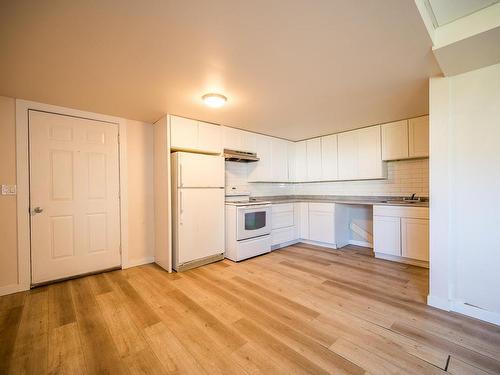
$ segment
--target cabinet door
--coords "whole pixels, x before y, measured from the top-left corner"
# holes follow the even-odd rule
[[[302,182],[307,181],[307,152],[306,141],[302,141],[295,143],[295,182]]]
[[[309,239],[315,241],[332,244],[335,244],[335,236],[334,217],[334,213],[330,212],[318,211],[309,210]]]
[[[249,163],[249,182],[268,182],[272,181],[272,139],[273,138],[261,135],[256,135],[257,139],[256,144],[256,151],[259,161],[254,163]]]
[[[198,145],[197,149],[201,151],[218,154],[222,152],[222,134],[220,126],[202,122],[198,122]]]
[[[380,126],[374,126],[363,129],[356,130],[358,140],[357,141],[357,150],[358,154],[357,159],[357,177],[361,179],[370,178],[378,178],[383,177],[383,164],[381,156],[381,130]]]
[[[381,125],[382,135],[382,160],[395,160],[408,158],[408,121],[406,120],[395,122]]]
[[[355,131],[346,132],[338,134],[338,171],[339,179],[346,180],[352,179],[356,179],[357,175],[357,146],[357,135]]]
[[[306,141],[307,165],[307,181],[317,181],[321,180],[322,169],[321,156],[321,138],[314,138]]]
[[[423,116],[409,120],[409,157],[429,157],[429,116]]]
[[[273,138],[271,140],[271,146],[272,176],[272,181],[279,182],[284,182],[288,181],[288,148],[287,141],[281,139]]]
[[[425,219],[402,218],[401,221],[402,245],[402,255],[403,257],[425,261],[429,261],[429,221]]]
[[[298,237],[304,239],[309,239],[309,212],[308,203],[306,202],[299,202],[298,205],[299,220],[298,225]]]
[[[338,178],[337,142],[337,135],[330,135],[321,138],[321,154],[322,176],[322,180],[334,180]]]
[[[401,219],[397,217],[373,216],[373,230],[374,248],[374,252],[397,256],[401,256]]]
[[[223,148],[233,150],[241,150],[241,144],[242,134],[243,132],[241,130],[229,127],[222,127],[223,139]]]
[[[257,152],[257,134],[245,131],[241,131],[241,146],[239,150],[241,151],[252,152]]]
[[[171,134],[171,148],[178,150],[193,150],[197,149],[198,145],[198,123],[197,121],[175,116],[170,116]]]
[[[295,154],[295,143],[293,142],[287,142],[288,162],[288,181],[293,182],[297,181],[296,177]]]

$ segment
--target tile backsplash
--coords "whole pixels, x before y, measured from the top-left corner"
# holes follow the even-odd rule
[[[406,196],[414,193],[418,196],[429,197],[429,172],[428,159],[417,159],[413,160],[395,161],[388,162],[388,178],[383,180],[345,181],[288,184],[276,183],[247,183],[247,163],[226,162],[226,188],[250,192],[252,196],[287,195],[346,195],[369,196]]]

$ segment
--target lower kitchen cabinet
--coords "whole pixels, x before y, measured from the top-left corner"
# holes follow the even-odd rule
[[[309,203],[309,240],[330,244],[335,244],[335,207],[334,203]]]
[[[286,245],[291,242],[295,240],[296,240],[295,233],[295,227],[291,226],[293,227],[289,227],[277,229],[273,229],[272,234],[272,246],[282,245]]]
[[[297,237],[302,239],[309,240],[309,203],[305,202],[299,202],[301,203],[296,203],[296,205],[298,220]]]
[[[374,249],[375,253],[382,253],[397,256],[401,256],[401,220],[399,217],[395,217],[373,216]]]
[[[394,259],[391,257],[397,257],[403,260],[425,262],[429,262],[429,217],[428,208],[422,207],[386,206],[374,206],[373,215],[374,252],[377,257]]]
[[[429,220],[424,219],[402,218],[401,221],[401,232],[402,254],[403,257],[425,261],[429,261]]]
[[[293,241],[297,240],[296,218],[295,207],[295,203],[284,203],[282,204],[273,204],[271,212],[272,231],[271,233],[272,245],[274,249],[290,244]]]

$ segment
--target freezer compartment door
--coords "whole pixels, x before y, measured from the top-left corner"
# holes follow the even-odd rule
[[[201,188],[224,187],[224,176],[225,168],[224,159],[222,156],[218,156],[179,152],[177,158],[172,159],[178,162],[176,170],[177,176],[177,186],[180,188]]]
[[[224,189],[216,188],[210,189],[178,189],[178,202],[177,209],[178,213],[177,222],[177,255],[176,259],[178,264],[188,262],[224,252],[225,237],[224,212]]]

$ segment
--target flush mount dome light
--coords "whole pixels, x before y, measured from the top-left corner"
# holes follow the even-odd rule
[[[221,107],[226,103],[227,99],[224,95],[212,93],[202,95],[202,99],[206,105],[214,108],[218,108]]]

